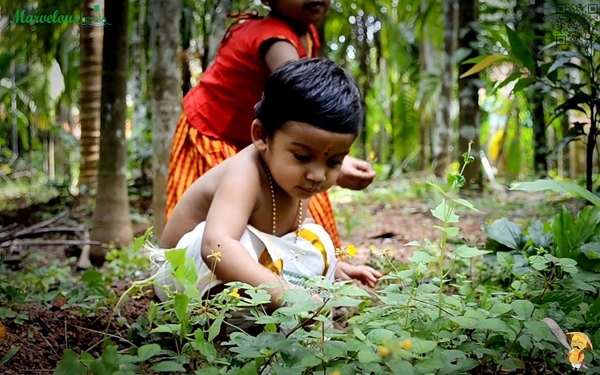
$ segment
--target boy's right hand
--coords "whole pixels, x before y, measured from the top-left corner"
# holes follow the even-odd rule
[[[366,285],[374,289],[376,282],[383,276],[380,272],[376,270],[371,267],[362,265],[358,266],[345,262],[339,262],[336,268],[335,277],[344,280],[357,280]]]

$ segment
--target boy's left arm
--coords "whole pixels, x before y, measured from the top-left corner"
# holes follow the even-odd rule
[[[362,265],[358,266],[351,264],[347,262],[339,262],[336,268],[335,275],[336,279],[349,280],[357,280],[370,287],[373,288],[378,280],[378,279],[382,277],[381,273],[371,267]]]

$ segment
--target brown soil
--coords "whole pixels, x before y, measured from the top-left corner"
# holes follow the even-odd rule
[[[127,326],[117,326],[114,317],[108,327],[112,311],[100,311],[96,316],[87,318],[54,306],[50,309],[37,305],[26,305],[17,307],[22,312],[26,312],[30,318],[22,324],[15,324],[11,318],[0,322],[0,360],[13,347],[21,348],[9,362],[1,366],[0,372],[7,375],[32,373],[51,374],[61,358],[64,349],[71,349],[78,352],[91,349],[91,353],[95,354],[102,349],[102,342],[106,337],[105,332],[111,333],[114,344],[118,342],[115,337],[127,337]],[[414,240],[421,241],[425,238],[435,240],[440,233],[430,228],[434,224],[430,211],[435,205],[425,203],[421,200],[406,200],[396,204],[374,204],[368,207],[344,203],[346,209],[362,210],[366,219],[355,226],[348,235],[341,229],[345,244],[354,244],[360,251],[352,261],[358,263],[367,263],[374,252],[368,250],[374,246],[378,251],[385,249],[391,249],[398,260],[405,261],[410,257],[413,248],[407,247],[407,243]],[[461,237],[469,244],[479,244],[485,241],[482,228],[485,223],[500,217],[492,213],[478,213],[462,209],[459,225]],[[149,301],[153,298],[151,293],[140,299],[127,301],[120,309],[120,315],[126,318],[128,324],[133,324],[138,316],[146,314]],[[531,203],[527,207],[506,216],[510,219],[530,218],[535,215],[535,204]],[[34,250],[46,252],[49,260],[53,257],[64,258],[67,249],[63,247],[46,247]],[[85,225],[89,212],[75,211],[66,219]],[[532,196],[514,195],[505,197],[507,201],[519,200],[532,202]],[[31,225],[34,221],[31,216],[19,216],[25,220],[9,220],[19,222],[23,226]],[[128,286],[123,283],[112,287],[120,296]],[[135,235],[141,235],[146,229],[144,225],[137,225]],[[6,334],[1,338],[1,327],[6,327]],[[0,300],[0,307],[6,304]],[[540,204],[542,198],[536,198]]]

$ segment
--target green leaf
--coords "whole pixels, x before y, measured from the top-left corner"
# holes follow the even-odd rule
[[[514,330],[506,323],[500,319],[496,318],[490,318],[479,321],[477,328],[481,330],[489,330],[493,332],[497,332],[514,333]]]
[[[548,75],[559,68],[561,68],[563,65],[571,60],[571,57],[567,57],[563,56],[564,57],[560,57],[555,60],[546,73],[546,75]]]
[[[592,260],[596,260],[600,259],[600,242],[592,242],[584,244],[579,248],[582,252],[587,258],[588,259]]]
[[[491,307],[490,312],[493,316],[500,316],[512,310],[511,305],[504,303],[495,302]]]
[[[488,237],[490,239],[510,249],[516,250],[520,249],[523,243],[523,238],[521,226],[511,222],[507,218],[502,218],[495,221],[490,225],[484,226],[484,232]]]
[[[485,250],[481,250],[474,247],[470,247],[465,245],[462,245],[456,249],[456,253],[459,257],[464,258],[471,258],[481,256],[486,254],[491,253],[491,251]]]
[[[556,290],[558,291],[551,291],[546,294],[540,304],[544,304],[552,302],[557,302],[563,311],[567,313],[577,307],[582,301],[583,303],[584,293],[576,291]],[[539,298],[535,298],[533,301],[535,304]]]
[[[434,225],[433,227],[440,230],[444,232],[450,237],[456,237],[459,233],[460,228],[454,227],[449,227],[445,228],[437,225]]]
[[[474,318],[462,316],[457,316],[455,317],[451,317],[450,319],[460,327],[462,328],[469,329],[474,329],[478,327],[478,320]]]
[[[506,269],[511,270],[514,264],[514,260],[512,256],[509,252],[497,252],[496,254],[496,258],[498,263],[502,268]]]
[[[515,190],[535,192],[549,190],[556,192],[576,195],[587,200],[597,206],[600,206],[600,198],[579,185],[569,182],[550,180],[538,180],[531,182],[523,182],[510,189]]]
[[[585,315],[587,320],[590,322],[594,322],[599,323],[600,321],[600,298],[597,298],[588,308]]]
[[[522,318],[530,318],[532,315],[535,308],[534,304],[532,302],[525,300],[516,300],[511,302],[511,304],[512,308],[516,315]]]
[[[523,324],[528,332],[535,337],[548,341],[557,342],[557,339],[551,331],[547,324],[539,321],[527,321]]]
[[[367,335],[367,339],[376,344],[383,344],[387,341],[388,341],[395,336],[395,332],[385,329],[380,328],[370,331]]]
[[[459,78],[463,78],[474,74],[479,72],[496,63],[500,61],[507,60],[507,56],[498,54],[494,55],[487,56],[469,69],[469,70],[462,74]]]
[[[375,362],[379,361],[380,358],[379,355],[374,352],[370,349],[368,348],[364,348],[358,352],[357,357],[358,361],[362,363],[366,363]]]
[[[12,357],[20,350],[20,347],[14,346],[9,350],[8,350],[4,356],[0,360],[0,367],[9,362]]]
[[[390,362],[386,364],[390,370],[391,370],[394,375],[413,375],[414,373],[413,367],[411,363],[406,361],[390,361]]]
[[[138,353],[139,361],[143,362],[156,355],[160,353],[161,349],[160,345],[156,344],[146,344],[148,345],[144,345],[138,349]]]
[[[156,333],[164,333],[175,334],[179,334],[181,330],[181,325],[179,324],[175,324],[171,323],[169,324],[163,324],[158,326],[150,331],[151,334]]]
[[[160,372],[186,372],[185,368],[179,363],[174,361],[165,361],[158,363],[151,367],[150,369],[151,371]]]
[[[225,309],[222,309],[219,313],[217,317],[210,327],[208,333],[208,342],[212,342],[217,335],[219,334],[221,327],[223,321],[225,316]]]
[[[515,371],[519,369],[524,369],[525,365],[523,361],[519,359],[515,358],[508,358],[498,361],[498,362],[502,367],[503,372],[504,371],[511,372]]]
[[[81,363],[77,357],[76,353],[70,349],[66,349],[63,353],[63,359],[59,363],[53,375],[83,375],[87,373],[85,366]]]
[[[189,302],[189,298],[187,295],[183,294],[177,294],[174,299],[174,308],[176,315],[180,322],[186,321],[187,319],[187,309]]]
[[[247,363],[242,367],[242,368],[237,371],[231,372],[231,375],[254,375],[258,374],[258,370],[256,362],[252,361]]]
[[[431,210],[433,216],[446,223],[457,223],[459,220],[459,216],[455,214],[453,209],[447,204],[445,199],[442,199],[442,201],[435,209]]]
[[[410,259],[411,263],[422,263],[427,264],[431,262],[434,262],[438,259],[433,256],[425,252],[418,251],[413,254]]]
[[[436,341],[426,340],[416,340],[415,339],[413,348],[410,350],[414,353],[418,354],[422,354],[430,352],[436,348],[437,347],[437,343]]]
[[[516,32],[506,25],[505,27],[511,48],[510,53],[525,67],[534,75],[536,71],[536,67],[534,59],[532,55],[527,46]]]
[[[536,82],[536,78],[534,77],[525,77],[527,78],[522,78],[518,80],[518,81],[513,88],[512,93],[517,93],[528,87],[532,84]]]
[[[323,360],[327,362],[337,358],[346,356],[347,352],[346,347],[346,343],[339,341],[325,341],[322,346],[323,350]]]
[[[463,206],[467,208],[476,212],[481,212],[476,208],[468,201],[464,199],[460,198],[454,198],[453,200],[454,202]]]

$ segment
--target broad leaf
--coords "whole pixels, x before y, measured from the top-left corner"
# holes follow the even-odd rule
[[[456,249],[456,253],[459,257],[464,258],[471,258],[481,256],[486,254],[491,253],[491,251],[485,250],[481,250],[477,248],[464,245],[462,245]]]
[[[525,242],[523,236],[521,226],[506,219],[507,218],[502,218],[495,221],[490,225],[484,226],[484,232],[488,237],[490,239],[512,250],[516,250],[521,249]]]
[[[151,371],[160,372],[184,372],[186,371],[184,367],[179,363],[174,361],[164,361],[159,363],[158,363],[151,367],[150,369]]]
[[[525,44],[516,31],[507,26],[505,26],[506,31],[509,41],[511,48],[511,53],[515,58],[519,60],[524,67],[526,67],[533,75],[536,71],[536,67],[534,59],[526,44]]]
[[[516,315],[522,318],[530,318],[533,313],[535,306],[530,301],[524,300],[516,300],[511,302],[511,304],[512,308]]]

